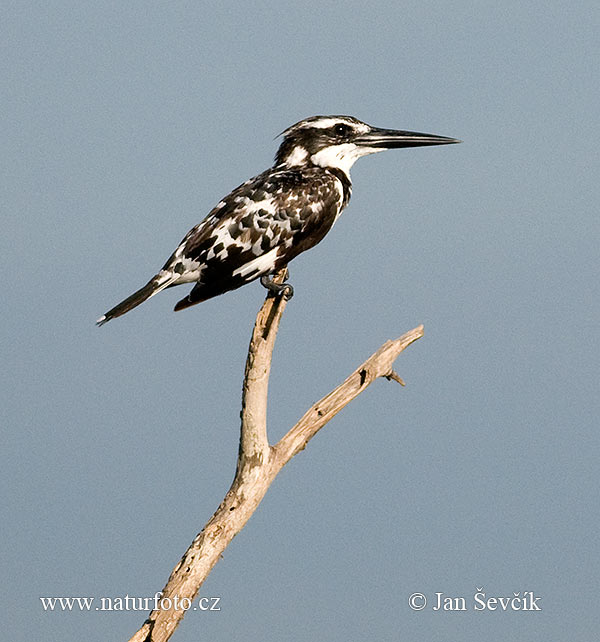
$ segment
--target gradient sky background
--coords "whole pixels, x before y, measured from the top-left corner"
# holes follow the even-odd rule
[[[599,7],[597,2],[322,3],[68,2],[52,1],[5,4],[0,28],[3,99],[1,204],[3,214],[2,377],[2,555],[5,640],[126,640],[142,624],[147,612],[43,612],[39,596],[153,596],[221,500],[234,474],[243,368],[251,327],[265,292],[257,283],[177,315],[171,310],[186,288],[166,292],[99,330],[93,321],[153,275],[186,233],[232,188],[270,165],[281,129],[308,115],[349,113],[377,126],[417,130],[461,138],[463,145],[393,151],[360,160],[353,169],[354,197],[329,237],[290,266],[296,293],[283,318],[273,363],[269,416],[273,440],[384,342],[424,322],[427,335],[407,350],[395,364],[407,387],[379,380],[339,415],[282,471],[258,510],[201,589],[201,596],[221,596],[220,613],[189,612],[172,640],[344,641],[351,640],[551,640],[590,641],[598,632],[598,302]],[[542,597],[540,613],[473,612],[473,594],[482,586],[488,597],[531,591]],[[415,591],[467,597],[467,613],[412,612],[407,599]]]

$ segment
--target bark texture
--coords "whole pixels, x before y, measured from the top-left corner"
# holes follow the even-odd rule
[[[423,326],[419,326],[396,339],[387,341],[336,388],[312,406],[276,445],[269,445],[266,422],[268,386],[273,348],[280,320],[287,303],[284,297],[275,297],[268,295],[257,316],[248,352],[243,388],[240,443],[236,473],[232,484],[223,501],[209,521],[192,543],[172,572],[162,592],[163,603],[172,607],[152,611],[142,627],[131,637],[129,642],[164,642],[169,639],[185,614],[185,610],[174,606],[195,598],[202,584],[231,540],[239,533],[258,506],[277,474],[292,457],[305,447],[309,440],[334,416],[380,376],[404,384],[393,368],[394,361],[405,348],[423,335]],[[286,272],[282,269],[277,278],[282,283]]]

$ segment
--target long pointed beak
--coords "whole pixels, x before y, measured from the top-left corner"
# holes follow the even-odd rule
[[[415,132],[376,128],[372,128],[372,130],[355,138],[353,142],[362,147],[380,148],[387,149],[408,147],[449,144],[460,143],[460,140],[437,135]]]

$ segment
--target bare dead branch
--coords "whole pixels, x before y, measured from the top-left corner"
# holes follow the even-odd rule
[[[334,416],[380,376],[403,383],[391,366],[401,351],[423,335],[423,326],[418,327],[395,340],[387,342],[361,365],[339,386],[311,407],[290,431],[274,447],[268,444],[266,420],[268,384],[273,348],[281,317],[286,305],[285,297],[273,297],[268,295],[258,314],[250,343],[243,386],[240,444],[235,478],[222,503],[207,524],[197,536],[172,572],[162,592],[161,608],[152,611],[143,626],[131,637],[129,642],[167,642],[185,614],[186,607],[196,596],[202,584],[231,540],[239,533],[258,506],[278,472]],[[283,282],[286,273],[283,269],[277,276],[278,282]]]
[[[278,460],[282,466],[298,452],[303,449],[310,439],[345,406],[349,403],[378,377],[394,378],[398,377],[392,369],[392,364],[400,353],[413,342],[423,336],[423,326],[421,325],[395,340],[389,340],[361,365],[339,386],[312,406],[298,422],[274,447]]]
[[[395,381],[404,387],[406,385],[402,378],[393,370],[387,375],[385,375],[386,379]]]
[[[240,455],[246,458],[257,457],[264,462],[268,457],[269,447],[266,422],[268,387],[273,347],[282,315],[287,303],[285,297],[267,296],[257,316],[247,356],[242,396]],[[288,270],[283,268],[273,280],[278,283],[282,283]]]

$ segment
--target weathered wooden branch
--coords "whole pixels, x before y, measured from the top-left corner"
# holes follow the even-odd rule
[[[239,533],[258,506],[275,477],[287,462],[302,449],[327,422],[379,377],[383,377],[404,383],[392,368],[394,361],[405,348],[423,335],[423,326],[419,326],[396,339],[387,341],[340,385],[312,406],[305,414],[278,443],[272,446],[268,442],[266,421],[268,385],[273,348],[280,320],[287,303],[284,297],[268,296],[257,316],[248,352],[243,389],[240,444],[235,478],[222,503],[207,524],[197,536],[172,572],[161,596],[161,608],[152,611],[143,626],[131,637],[129,642],[164,642],[170,638],[206,578],[231,540]],[[277,278],[279,282],[283,281],[285,273],[282,269]]]

